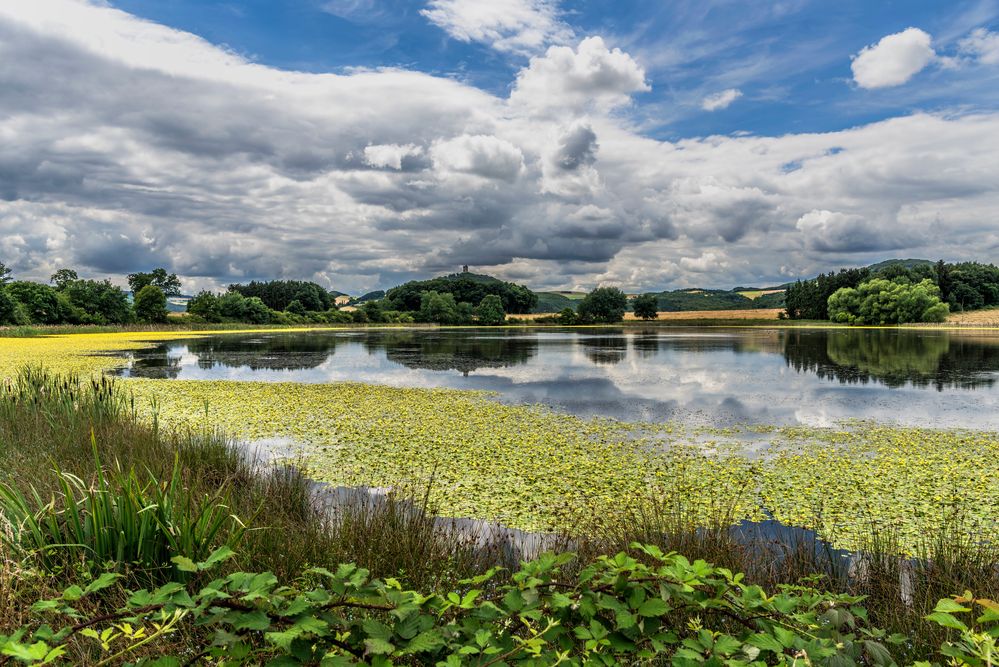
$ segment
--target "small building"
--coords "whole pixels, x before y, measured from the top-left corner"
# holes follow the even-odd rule
[[[351,297],[347,295],[343,295],[335,297],[335,304],[338,306],[343,306],[349,304],[351,300]]]

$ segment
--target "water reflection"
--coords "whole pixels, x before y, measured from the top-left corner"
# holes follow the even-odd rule
[[[784,355],[789,366],[800,372],[811,372],[821,378],[834,379],[844,383],[861,383],[878,382],[893,388],[909,385],[920,387],[933,387],[939,391],[953,387],[968,389],[993,386],[996,381],[995,371],[999,368],[999,341],[992,339],[977,340],[971,335],[946,332],[903,332],[895,330],[870,330],[845,329],[826,332],[785,331]]]
[[[504,401],[546,404],[579,415],[655,421],[678,419],[720,425],[754,422],[828,424],[850,416],[911,424],[999,428],[999,335],[982,332],[952,332],[924,330],[820,329],[750,329],[610,328],[579,330],[538,329],[510,330],[378,330],[220,336],[171,342],[134,354],[125,375],[160,378],[324,382],[348,380],[402,386],[483,389],[497,392]]]

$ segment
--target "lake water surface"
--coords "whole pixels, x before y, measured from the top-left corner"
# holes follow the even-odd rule
[[[595,329],[386,329],[214,336],[166,343],[132,354],[121,375],[165,379],[318,382],[355,381],[405,387],[443,387],[491,390],[504,401],[543,404],[572,414],[645,421],[683,420],[689,423],[717,426],[759,423],[828,426],[845,419],[861,419],[909,425],[999,430],[999,332],[877,329],[637,328]]]

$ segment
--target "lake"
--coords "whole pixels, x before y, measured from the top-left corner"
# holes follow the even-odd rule
[[[999,332],[884,329],[700,328],[629,327],[592,329],[514,328],[484,329],[382,329],[227,335],[168,342],[129,355],[129,364],[118,372],[129,377],[202,380],[215,379],[319,383],[351,381],[406,387],[444,387],[493,391],[503,401],[540,404],[581,416],[604,416],[630,421],[681,421],[710,427],[760,423],[829,426],[850,418],[904,425],[999,430]]]

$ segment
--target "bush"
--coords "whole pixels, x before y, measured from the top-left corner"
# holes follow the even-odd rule
[[[635,298],[633,302],[633,308],[635,316],[645,320],[652,320],[658,318],[658,298],[653,294],[644,294]]]
[[[585,296],[581,301],[576,312],[580,321],[584,323],[616,323],[622,320],[627,307],[627,297],[620,289],[611,287],[602,287],[594,290]]]
[[[124,291],[107,280],[102,281],[90,280],[74,280],[62,283],[59,292],[65,296],[73,306],[86,313],[86,323],[101,324],[126,324],[132,321],[133,315],[133,310]],[[69,278],[69,274],[64,277]]]
[[[162,289],[154,285],[149,284],[141,288],[134,298],[134,308],[137,319],[141,322],[148,323],[162,323],[167,321],[168,314],[166,297]]]
[[[222,321],[222,316],[219,297],[208,291],[201,291],[188,302],[186,307],[187,311],[190,315],[202,318],[204,321],[215,323]]]
[[[17,324],[17,312],[18,304],[2,285],[0,285],[0,325],[4,325]]]
[[[306,308],[300,300],[295,299],[289,303],[285,310],[288,313],[300,316],[305,316],[307,312]]]
[[[482,300],[476,310],[475,314],[480,324],[493,326],[503,324],[506,318],[506,314],[503,307],[502,299],[496,295],[487,295]]]
[[[877,279],[860,284],[857,288],[840,288],[829,297],[828,310],[830,318],[836,322],[852,324],[896,324],[916,322],[944,322],[949,312],[949,306],[941,301],[939,288],[928,278],[916,284]]]
[[[459,319],[458,306],[452,293],[441,293],[434,291],[426,291],[421,296],[420,307],[418,317],[419,321],[423,322],[447,325],[457,324]]]

